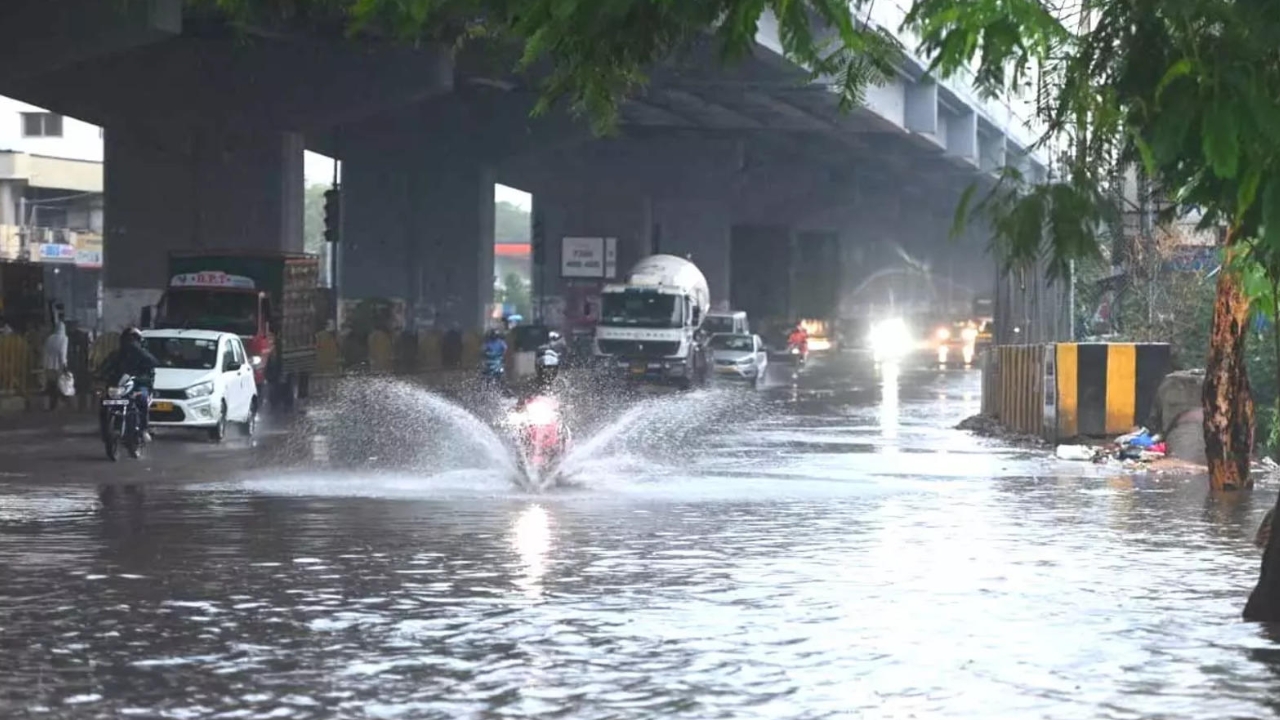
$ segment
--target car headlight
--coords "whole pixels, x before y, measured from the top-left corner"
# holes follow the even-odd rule
[[[754,358],[748,356],[739,359],[735,361],[736,364],[743,365],[747,365],[751,364],[754,360]]]
[[[936,335],[937,339],[943,341],[950,339],[951,335],[951,331],[946,327],[937,329]]]
[[[196,398],[210,396],[214,390],[214,384],[211,380],[190,387],[185,390],[185,394],[187,398]]]
[[[976,340],[978,336],[978,331],[974,328],[966,328],[962,330],[961,336],[964,341],[968,342],[972,342]]]
[[[263,358],[259,355],[252,355],[249,357],[249,361],[252,367],[256,369],[261,367],[263,364]]]

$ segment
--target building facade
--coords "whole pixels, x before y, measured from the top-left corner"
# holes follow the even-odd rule
[[[33,331],[48,323],[55,312],[86,329],[97,329],[100,322],[103,213],[103,141],[101,128],[0,96],[0,314],[8,325],[19,332]]]

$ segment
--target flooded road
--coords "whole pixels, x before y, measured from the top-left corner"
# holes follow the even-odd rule
[[[491,444],[473,425],[443,438],[439,422],[413,452],[395,452],[419,428],[414,422],[376,423],[362,458],[334,440],[281,431],[233,457],[168,448],[174,459],[118,468],[108,491],[68,480],[89,470],[54,471],[27,457],[0,488],[0,714],[7,718],[827,718],[1253,718],[1273,716],[1280,699],[1280,645],[1238,618],[1260,562],[1251,535],[1275,496],[1270,485],[1228,506],[1209,500],[1199,479],[1092,475],[948,429],[978,409],[976,373],[907,370],[878,378],[844,359],[790,383],[784,376],[760,395],[723,391],[647,401],[627,411],[577,406],[588,417],[567,468],[573,486],[539,495],[516,490]]]

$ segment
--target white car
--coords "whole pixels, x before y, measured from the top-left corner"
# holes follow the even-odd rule
[[[751,381],[757,389],[765,383],[768,364],[768,354],[763,342],[758,335],[733,333],[711,335],[709,342],[717,377],[721,378]]]
[[[150,423],[152,427],[168,427],[206,430],[214,441],[223,440],[229,422],[240,424],[246,436],[252,436],[256,430],[259,403],[253,369],[239,336],[219,331],[166,329],[143,331],[143,345],[161,362],[156,371],[150,407]]]

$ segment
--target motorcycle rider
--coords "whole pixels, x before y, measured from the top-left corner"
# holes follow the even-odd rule
[[[490,330],[482,347],[482,373],[485,378],[493,380],[501,379],[505,371],[505,360],[507,349],[507,345],[500,331],[496,329]]]
[[[111,354],[103,364],[102,378],[108,383],[114,383],[124,375],[130,375],[134,380],[135,399],[139,412],[139,429],[144,439],[150,441],[149,426],[149,401],[156,368],[160,365],[159,360],[143,346],[141,331],[132,326],[125,329],[121,335],[119,349]],[[104,435],[106,431],[106,413],[104,409],[100,415],[100,425]]]
[[[808,332],[802,322],[798,322],[788,336],[788,346],[793,347],[798,349],[802,357],[807,356],[808,348]]]
[[[538,349],[540,356],[545,348],[555,353],[558,361],[557,366],[563,365],[567,362],[569,353],[569,348],[567,343],[559,332],[553,330],[548,333],[547,343]]]

